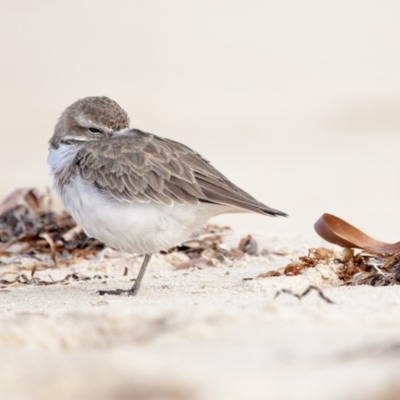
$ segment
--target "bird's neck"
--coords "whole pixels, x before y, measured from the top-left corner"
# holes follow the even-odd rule
[[[78,151],[82,146],[82,144],[60,144],[56,147],[50,147],[49,153],[48,157],[47,162],[50,167],[50,172],[53,177],[53,184],[56,191],[61,195],[63,187],[71,178],[75,172],[75,169],[73,163]]]

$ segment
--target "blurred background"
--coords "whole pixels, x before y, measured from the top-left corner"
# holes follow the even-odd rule
[[[229,224],[242,231],[263,233],[274,231],[313,236],[313,224],[323,212],[334,213],[383,240],[399,240],[397,206],[400,201],[400,80],[399,23],[400,3],[395,1],[239,1],[71,0],[0,0],[0,115],[1,125],[0,144],[1,196],[19,186],[50,186],[46,160],[48,142],[60,113],[72,102],[86,96],[105,95],[115,100],[129,113],[132,126],[183,142],[201,153],[234,182],[268,205],[291,214],[289,219],[269,219],[254,215],[219,216],[216,221]]]

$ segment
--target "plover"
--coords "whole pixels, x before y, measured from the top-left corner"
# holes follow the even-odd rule
[[[144,260],[133,287],[127,290],[104,290],[97,293],[118,295],[123,293],[137,295],[144,274],[152,254],[180,244],[190,238],[191,234],[211,217],[225,213],[250,212],[274,216],[288,216],[283,212],[266,206],[232,183],[199,154],[183,144],[136,129],[129,128],[129,118],[126,112],[114,101],[106,97],[88,97],[75,102],[63,112],[57,123],[51,140],[48,158],[55,190],[61,198],[66,209],[89,236],[95,238],[113,248],[132,253],[144,254]]]

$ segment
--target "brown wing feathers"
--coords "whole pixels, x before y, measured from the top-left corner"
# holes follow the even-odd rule
[[[199,155],[180,143],[136,130],[131,130],[125,135],[97,141],[88,142],[79,151],[75,161],[82,178],[91,183],[104,192],[121,201],[131,201],[148,202],[152,200],[166,205],[179,204],[197,204],[202,201],[230,206],[264,214],[287,216],[280,211],[271,209],[259,202],[236,186],[221,174]]]

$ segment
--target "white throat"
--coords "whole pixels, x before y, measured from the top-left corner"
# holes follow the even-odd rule
[[[77,153],[82,145],[80,144],[60,144],[58,148],[50,148],[48,157],[47,162],[50,167],[50,173],[53,177],[53,185],[57,193],[61,195],[62,187],[66,182],[72,172],[72,163]]]

